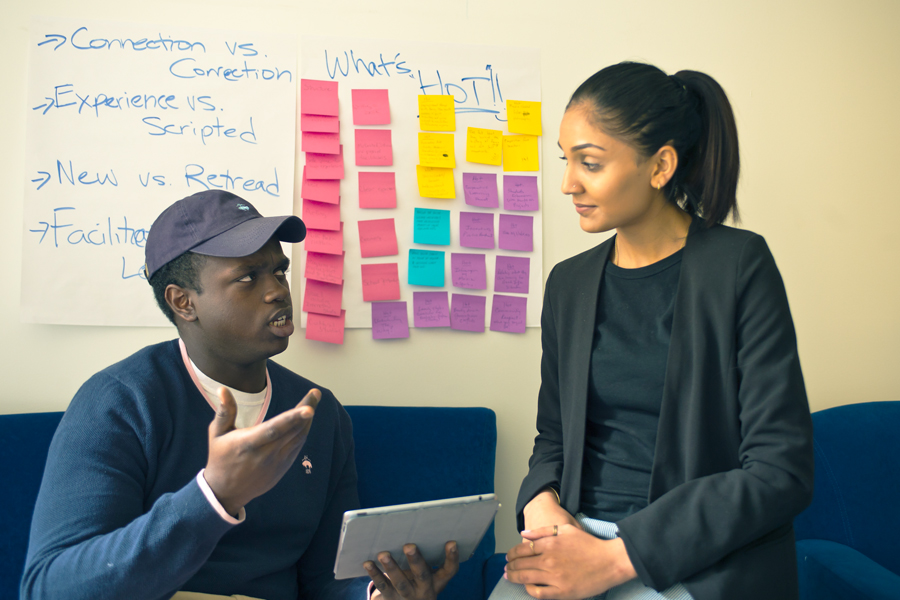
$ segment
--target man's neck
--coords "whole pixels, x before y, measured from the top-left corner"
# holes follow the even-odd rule
[[[247,364],[243,364],[229,361],[227,356],[210,350],[207,346],[180,331],[181,338],[185,345],[188,355],[200,371],[212,379],[229,387],[248,393],[257,393],[266,388],[266,359]]]

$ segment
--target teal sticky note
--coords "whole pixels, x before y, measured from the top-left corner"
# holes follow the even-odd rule
[[[418,244],[441,245],[450,245],[450,211],[422,208],[415,208],[414,215],[414,243]]]
[[[420,250],[412,249],[409,252],[408,271],[408,284],[437,287],[444,287],[444,265],[445,253],[441,251]]]

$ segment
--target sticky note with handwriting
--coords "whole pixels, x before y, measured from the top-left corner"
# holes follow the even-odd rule
[[[495,208],[499,207],[499,201],[497,183],[497,177],[495,173],[463,173],[462,178],[465,201],[467,205],[488,208]]]
[[[430,167],[418,165],[416,167],[419,196],[429,198],[443,198],[450,199],[455,198],[455,186],[453,174],[453,169],[448,168]]]
[[[481,213],[461,211],[459,231],[460,239],[460,246],[470,248],[492,249],[495,247],[494,228],[494,213]]]
[[[358,189],[359,207],[366,209],[383,209],[396,208],[396,185],[394,172],[360,172],[358,174]]]
[[[300,113],[306,114],[332,116],[338,116],[338,83],[330,81],[305,79],[301,79],[300,93],[301,107]]]
[[[336,204],[325,203],[312,200],[302,199],[302,218],[307,228],[312,229],[335,231],[340,231],[340,207]]]
[[[409,338],[409,324],[407,308],[407,302],[377,302],[372,304],[372,339],[400,339]]]
[[[487,290],[486,267],[486,256],[482,254],[451,253],[451,282],[454,287],[469,289],[483,290]]]
[[[301,198],[334,204],[339,204],[340,200],[340,180],[336,179],[307,179],[307,168],[304,166],[302,175],[301,194]]]
[[[309,313],[327,314],[334,316],[339,316],[341,312],[342,290],[343,284],[336,284],[324,282],[312,279],[307,279],[305,283],[304,299],[302,310]]]
[[[481,296],[453,293],[451,301],[451,328],[455,330],[475,332],[484,332],[485,328],[485,316],[486,298]]]
[[[305,167],[306,177],[313,180],[336,180],[343,179],[344,173],[342,146],[340,146],[338,154],[306,153],[306,163]]]
[[[525,333],[526,329],[526,319],[527,297],[517,297],[494,294],[492,300],[492,307],[490,323],[490,330],[493,331],[511,333]]]
[[[455,103],[453,95],[418,95],[419,119],[419,129],[426,131],[433,131],[452,132],[456,130],[455,113]]]
[[[408,272],[408,284],[436,287],[443,287],[445,278],[444,275],[444,265],[445,253],[442,251],[435,251],[412,249],[409,252],[407,274]]]
[[[381,264],[362,264],[361,269],[363,300],[367,302],[373,301],[400,300],[400,293],[398,267],[398,263],[383,263]]]
[[[361,256],[365,258],[383,256],[392,256],[398,254],[398,249],[394,218],[387,219],[365,220],[358,221],[358,225]]]
[[[343,282],[343,276],[344,254],[338,255],[329,254],[307,251],[304,275],[307,279],[312,279],[329,283],[340,284]]]
[[[314,115],[308,114],[301,114],[300,120],[301,124],[301,132],[339,133],[339,117],[335,116]]]
[[[503,135],[501,130],[467,127],[466,152],[466,161],[476,163],[499,166],[502,161],[502,145]]]
[[[527,101],[507,100],[507,113],[508,129],[510,133],[524,134],[538,136],[542,135],[541,120],[541,102]]]
[[[528,252],[533,251],[533,217],[524,215],[499,214],[499,225],[498,248],[505,250],[525,251]]]
[[[333,316],[313,313],[309,313],[307,317],[307,324],[305,332],[306,339],[336,344],[343,344],[344,339],[345,321],[345,311],[341,310],[340,316]]]
[[[529,135],[503,135],[503,171],[539,171],[538,145],[538,140],[537,136]]]
[[[352,89],[351,94],[353,125],[387,125],[391,123],[388,89]]]
[[[530,257],[514,257],[498,255],[496,257],[494,280],[494,292],[527,294],[529,289],[530,265]]]
[[[454,134],[450,133],[441,133],[419,132],[418,137],[419,165],[430,167],[455,168]]]
[[[414,243],[419,244],[442,245],[450,245],[450,210],[443,210],[420,208],[415,208],[414,213]]]
[[[414,326],[423,328],[432,327],[450,327],[450,321],[448,293],[444,291],[437,292],[413,292],[413,304]]]
[[[317,252],[338,255],[343,255],[343,240],[342,231],[343,223],[341,223],[338,231],[320,230],[308,229],[304,244],[306,250],[312,252]]]
[[[355,129],[355,165],[360,166],[391,166],[393,162],[392,152],[391,129]]]
[[[301,150],[304,152],[310,152],[322,154],[340,154],[340,142],[338,133],[301,132]]]
[[[535,211],[539,210],[539,201],[537,181],[537,176],[521,175],[503,175],[503,209],[509,211]]]

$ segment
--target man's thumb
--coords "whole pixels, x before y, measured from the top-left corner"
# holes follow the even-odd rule
[[[237,406],[232,394],[226,387],[220,387],[218,391],[219,407],[211,424],[210,429],[213,436],[217,437],[233,430],[237,413]]]

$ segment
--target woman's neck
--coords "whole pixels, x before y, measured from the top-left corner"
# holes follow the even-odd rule
[[[675,253],[684,247],[692,220],[691,216],[673,204],[669,203],[654,218],[645,222],[616,229],[615,247],[611,259],[616,266],[630,269],[643,267],[657,262]]]

